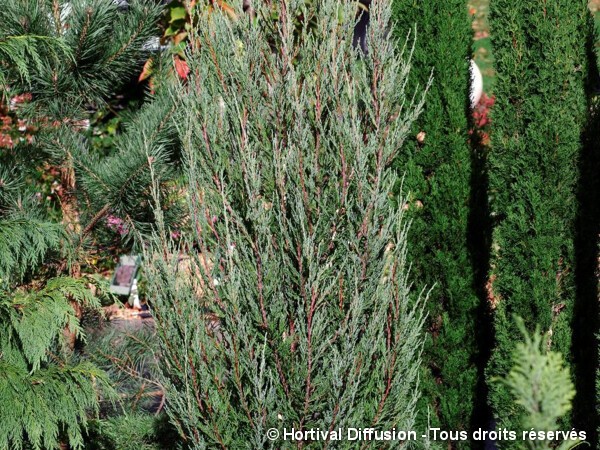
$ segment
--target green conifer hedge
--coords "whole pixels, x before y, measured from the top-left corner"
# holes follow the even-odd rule
[[[589,104],[586,89],[588,70],[587,42],[592,29],[586,2],[582,0],[553,2],[537,1],[494,0],[491,4],[490,21],[497,75],[496,88],[497,101],[492,118],[494,125],[489,165],[491,211],[495,222],[494,227],[489,289],[490,299],[495,312],[496,347],[489,366],[489,378],[506,374],[510,369],[510,357],[518,333],[513,314],[523,317],[528,330],[532,331],[538,324],[545,335],[545,346],[566,355],[571,354],[573,312],[575,303],[575,231],[577,207],[578,160],[583,148],[583,133],[588,120]],[[500,425],[510,427],[516,424],[519,411],[512,401],[506,388],[492,383],[490,401]]]
[[[417,287],[435,286],[429,298],[430,336],[425,357],[429,370],[426,398],[443,426],[454,430],[468,429],[471,423],[477,379],[477,337],[476,321],[479,303],[475,285],[475,274],[469,249],[469,229],[471,198],[472,157],[469,142],[469,61],[471,54],[472,31],[465,2],[461,0],[449,0],[440,2],[405,0],[395,0],[393,6],[396,37],[403,39],[416,24],[417,36],[414,54],[413,83],[427,84],[433,69],[433,82],[427,96],[424,111],[412,129],[410,140],[397,159],[398,172],[405,175],[403,189],[410,197],[405,205],[413,221],[409,235],[408,255]]]

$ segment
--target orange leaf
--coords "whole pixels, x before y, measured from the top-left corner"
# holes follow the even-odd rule
[[[181,59],[177,56],[174,59],[175,70],[180,78],[185,80],[188,76],[190,71],[189,67],[186,61]]]
[[[188,33],[186,32],[179,32],[173,39],[173,43],[176,45],[180,43],[186,39],[188,35]]]
[[[140,74],[137,82],[141,82],[145,80],[151,76],[152,72],[153,61],[152,58],[151,58],[146,61]]]
[[[237,20],[237,15],[236,17],[235,11],[230,5],[225,2],[221,0],[216,0],[216,4],[233,20]]]

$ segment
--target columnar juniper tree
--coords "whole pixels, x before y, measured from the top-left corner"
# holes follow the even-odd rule
[[[588,55],[586,46],[591,30],[586,2],[579,0],[557,2],[498,0],[492,2],[490,20],[497,74],[496,91],[497,101],[493,113],[494,129],[489,164],[491,211],[496,222],[493,234],[492,262],[489,283],[489,294],[495,313],[496,347],[489,368],[489,377],[506,374],[510,369],[510,357],[518,331],[512,317],[515,313],[524,318],[527,329],[531,331],[538,324],[545,335],[545,345],[566,355],[571,355],[571,329],[575,295],[574,280],[574,234],[577,200],[578,160],[582,147],[582,136],[588,117],[589,106],[585,90],[588,72]],[[506,388],[496,384],[491,386],[491,404],[500,425],[514,428],[517,412]]]
[[[306,10],[305,1],[284,1],[273,7],[256,3],[256,20],[229,21],[222,13],[199,17],[194,50],[188,57],[191,70],[188,86],[178,92],[184,114],[179,125],[188,182],[189,223],[194,235],[181,250],[190,254],[186,263],[163,236],[148,256],[150,289],[154,292],[155,320],[161,343],[162,364],[169,414],[193,448],[281,448],[282,440],[268,441],[267,429],[328,430],[351,427],[414,430],[423,322],[421,306],[409,302],[408,270],[405,260],[407,225],[390,201],[398,176],[390,166],[423,104],[406,91],[410,49],[400,54],[386,32],[390,11],[387,2],[376,2],[371,12],[368,57],[352,47],[355,5],[323,0]],[[307,439],[290,445],[307,448],[322,448],[328,444]],[[330,442],[336,448],[356,448],[356,442]],[[397,441],[384,444],[394,448],[403,444]]]
[[[430,294],[428,304],[430,333],[424,358],[429,373],[425,378],[423,403],[427,402],[437,414],[437,418],[446,429],[459,430],[469,429],[474,405],[477,379],[477,317],[478,297],[475,288],[475,275],[469,249],[469,225],[471,201],[472,159],[469,142],[469,60],[471,53],[472,31],[464,0],[450,0],[439,2],[407,0],[394,0],[392,6],[396,25],[395,34],[399,37],[405,36],[408,29],[416,26],[417,38],[413,59],[412,84],[426,85],[433,69],[433,79],[422,114],[411,129],[409,142],[401,151],[396,161],[399,173],[405,174],[403,188],[408,197],[405,205],[412,223],[408,236],[408,258],[412,267],[416,287],[436,285]]]

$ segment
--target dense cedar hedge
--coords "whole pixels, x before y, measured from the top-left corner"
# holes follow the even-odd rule
[[[461,0],[451,0],[440,2],[416,2],[412,0],[395,0],[393,6],[396,36],[402,44],[408,32],[416,25],[416,38],[412,69],[413,82],[426,85],[433,70],[433,82],[427,96],[424,111],[412,130],[411,141],[406,144],[397,162],[397,170],[404,175],[403,191],[410,196],[405,205],[413,222],[410,229],[408,250],[416,289],[434,286],[429,303],[428,343],[425,354],[426,367],[424,400],[431,409],[433,421],[453,430],[469,429],[472,416],[477,378],[476,320],[478,307],[478,298],[475,288],[475,274],[469,249],[469,231],[472,166],[469,139],[469,61],[471,54],[472,30],[465,3]],[[421,408],[426,421],[427,408]]]
[[[510,368],[511,357],[518,334],[513,315],[521,315],[530,331],[538,324],[546,335],[546,347],[562,352],[572,365],[572,330],[575,324],[573,314],[576,307],[576,218],[578,206],[579,159],[584,147],[584,132],[588,122],[589,100],[586,90],[589,62],[586,44],[589,40],[592,27],[585,0],[575,0],[555,2],[535,1],[496,0],[491,3],[490,24],[497,73],[495,106],[492,117],[494,126],[489,160],[490,204],[494,224],[489,293],[495,316],[496,345],[488,369],[491,390],[490,402],[500,426],[515,426],[519,412],[505,386],[491,382],[494,376],[505,374]],[[570,419],[565,417],[565,425],[569,425]]]

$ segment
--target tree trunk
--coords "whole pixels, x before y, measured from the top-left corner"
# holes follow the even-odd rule
[[[59,196],[61,203],[62,221],[68,231],[74,234],[79,234],[81,230],[77,200],[75,193],[76,182],[74,168],[70,154],[60,170],[61,176],[61,188]],[[81,268],[77,256],[69,269],[69,275],[75,278],[81,277]],[[74,349],[76,342],[76,336],[74,332],[66,327],[64,332],[70,349]],[[77,318],[81,320],[82,314],[81,306],[76,302],[72,301],[71,304],[75,312]]]

